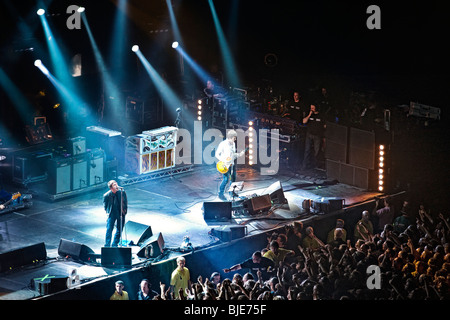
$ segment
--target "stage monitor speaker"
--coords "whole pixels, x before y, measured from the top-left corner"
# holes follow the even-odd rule
[[[88,262],[91,260],[91,257],[94,253],[94,251],[86,245],[64,239],[60,239],[59,247],[58,248],[58,252],[59,256],[66,257],[70,257],[74,260],[78,260]]]
[[[204,220],[207,221],[216,221],[229,220],[231,219],[232,203],[233,202],[227,201],[223,202],[204,202],[203,205]]]
[[[163,238],[162,233],[157,233],[159,234],[154,235],[145,241],[144,242],[141,246],[140,250],[138,251],[137,256],[143,258],[152,258],[156,257],[160,255],[164,252],[164,247],[165,243]]]
[[[49,193],[54,195],[62,193],[71,191],[72,183],[71,184],[72,162],[72,158],[54,158],[48,160],[48,183],[47,185]]]
[[[101,265],[105,267],[112,268],[122,268],[131,267],[132,261],[132,247],[101,247]]]
[[[44,277],[38,278],[33,279],[33,283],[35,290],[39,292],[40,295],[44,295],[56,293],[67,289],[68,276],[56,275],[50,275],[52,276],[45,275]]]
[[[337,211],[342,210],[345,204],[345,199],[330,199],[328,200],[329,208],[328,206],[329,212],[332,212]]]
[[[7,252],[0,254],[0,272],[6,271],[23,266],[30,265],[39,261],[46,260],[47,256],[45,245],[44,242],[40,243]]]
[[[277,181],[271,185],[262,192],[262,194],[269,194],[272,202],[274,204],[283,204],[287,202],[287,199],[285,198],[283,188],[280,181]]]
[[[80,189],[85,188],[88,186],[88,177],[87,160],[85,154],[81,154],[72,157],[73,160],[72,165],[72,190],[76,190]]]
[[[262,212],[267,211],[272,207],[272,203],[270,195],[266,194],[265,195],[259,196],[254,197],[244,201],[243,204],[244,209],[247,209],[250,215],[254,215]]]
[[[125,233],[127,237],[127,239],[131,241],[131,243],[129,244],[139,245],[139,247],[142,243],[153,235],[151,226],[142,224],[132,221],[127,221],[125,225]]]
[[[247,235],[247,231],[246,226],[222,226],[224,227],[214,228],[211,230],[211,234],[219,239],[224,242],[228,242],[234,240],[242,238]]]

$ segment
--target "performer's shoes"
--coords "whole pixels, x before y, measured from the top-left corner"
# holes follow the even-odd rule
[[[219,193],[218,198],[219,196],[219,199],[223,201],[227,201],[227,199],[223,193]]]

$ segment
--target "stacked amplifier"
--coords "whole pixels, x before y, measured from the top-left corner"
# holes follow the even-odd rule
[[[82,137],[68,139],[66,149],[68,153],[56,156],[48,160],[47,164],[48,182],[48,193],[55,195],[72,191],[77,191],[89,187],[98,185],[104,182],[104,174],[105,152],[101,149],[86,150],[86,139]]]
[[[178,129],[176,127],[166,126],[154,130],[144,131],[140,134],[129,136],[125,142],[125,169],[127,172],[139,175],[146,174],[165,169],[175,167],[175,151],[177,140],[177,133]]]

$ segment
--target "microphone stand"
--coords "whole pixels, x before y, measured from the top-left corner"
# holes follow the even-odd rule
[[[120,213],[119,227],[120,229],[120,239],[119,246],[122,247],[123,240],[122,237],[123,230],[122,226],[125,219],[125,215],[123,215],[123,187],[119,187],[120,193],[121,208]]]

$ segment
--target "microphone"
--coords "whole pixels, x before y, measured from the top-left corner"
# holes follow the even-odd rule
[[[117,186],[117,188],[123,190],[124,188],[125,187]]]

